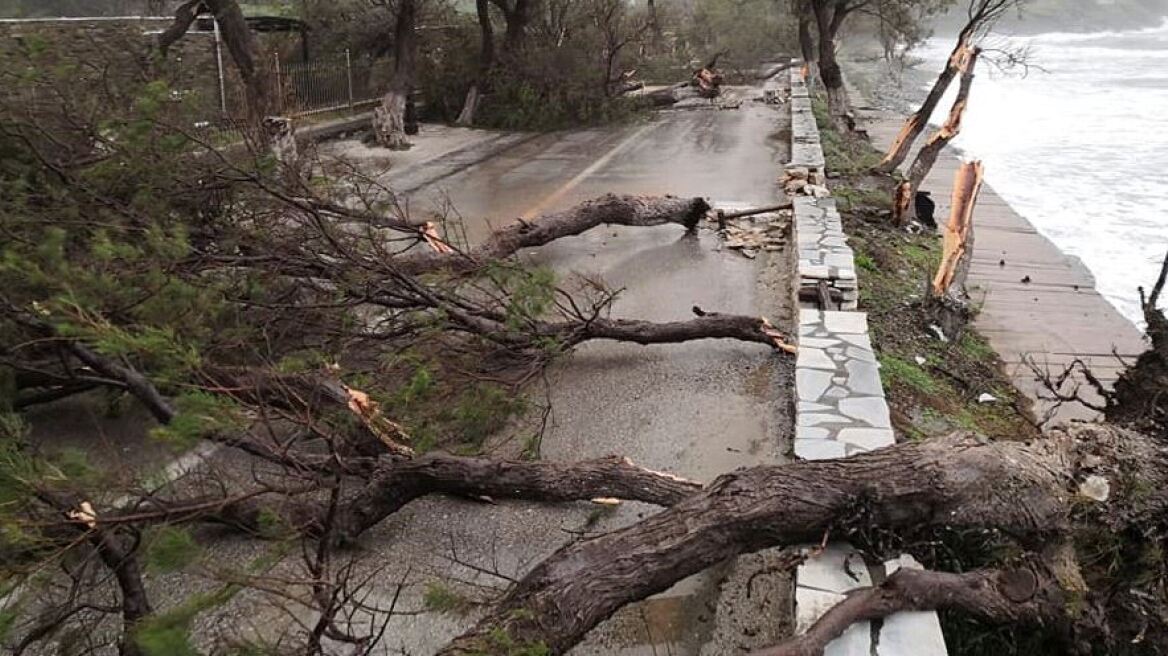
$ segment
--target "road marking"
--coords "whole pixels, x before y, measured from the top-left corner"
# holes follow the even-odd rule
[[[641,127],[556,190],[521,215],[522,220],[530,220],[558,201],[571,190],[577,186],[585,179],[607,164],[616,156],[645,135],[648,131],[657,127],[660,123],[652,123]]]

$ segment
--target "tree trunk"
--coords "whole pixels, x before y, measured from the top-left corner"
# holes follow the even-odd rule
[[[951,205],[951,214],[945,230],[942,258],[932,284],[929,289],[927,309],[933,320],[951,341],[957,342],[972,315],[965,289],[965,282],[972,257],[974,242],[973,214],[983,175],[981,162],[963,163],[955,175]]]
[[[533,16],[535,0],[514,0],[513,5],[508,5],[506,0],[493,0],[503,13],[506,24],[503,45],[503,52],[509,56],[514,56],[521,50],[526,40],[527,28]]]
[[[906,121],[884,157],[875,169],[882,173],[891,173],[904,162],[917,138],[926,128],[929,120],[954,78],[958,75],[961,64],[970,48],[968,32],[963,31],[950,55],[945,67],[938,76],[922,104]]]
[[[237,0],[192,0],[182,4],[176,11],[174,23],[158,36],[159,48],[164,54],[169,47],[184,35],[193,22],[200,7],[204,7],[212,13],[219,25],[220,33],[239,74],[244,88],[245,106],[244,121],[254,136],[263,139],[262,120],[279,112],[273,70],[267,63],[259,61],[258,50],[254,36],[247,24]]]
[[[647,0],[646,8],[647,10],[647,24],[652,40],[652,44],[655,50],[662,38],[662,32],[657,13],[656,0]]]
[[[805,8],[799,12],[798,35],[801,56],[805,64],[811,65],[817,60],[816,47],[812,31],[812,25],[815,19],[809,8]]]
[[[958,67],[961,77],[958,92],[946,121],[937,132],[932,135],[916,156],[909,170],[908,181],[911,186],[909,197],[913,197],[934,165],[937,158],[946,145],[959,134],[963,115],[967,105],[969,95],[974,78],[974,71],[980,48],[970,48],[964,52]]]
[[[476,9],[480,30],[480,54],[478,78],[471,86],[467,93],[464,104],[456,123],[465,126],[473,125],[475,117],[482,95],[486,90],[490,74],[494,64],[494,40],[493,27],[491,23],[489,0],[476,0]]]
[[[404,150],[410,148],[412,144],[407,140],[405,118],[407,98],[412,89],[414,80],[417,48],[416,24],[417,18],[417,0],[400,0],[395,26],[394,45],[394,71],[387,91],[380,106],[375,109],[373,119],[373,131],[378,144],[393,150]]]
[[[832,0],[812,0],[812,6],[818,33],[818,67],[819,77],[827,94],[829,113],[834,121],[841,126],[850,124],[846,119],[848,113],[847,98],[842,72],[836,57],[835,37],[845,15]]]
[[[997,528],[1010,535],[1038,540],[1066,528],[1072,503],[1065,491],[1074,479],[1068,451],[1074,443],[1065,436],[1030,445],[1013,442],[987,443],[972,436],[960,434],[921,443],[908,443],[839,460],[811,461],[743,469],[720,477],[701,492],[630,527],[566,545],[527,574],[489,615],[439,653],[444,655],[489,653],[490,635],[504,633],[517,645],[545,645],[553,655],[566,652],[591,629],[624,605],[662,591],[682,579],[733,556],[769,547],[821,542],[830,532],[877,528],[908,532],[931,526]],[[1165,465],[1163,455],[1156,457],[1157,467]],[[1154,479],[1163,480],[1167,468]]]
[[[467,252],[442,253],[434,251],[422,252],[400,258],[400,270],[411,275],[441,270],[456,271],[471,271],[488,262],[508,257],[522,249],[537,247],[563,237],[580,234],[599,225],[614,224],[633,226],[654,226],[672,223],[681,225],[691,231],[711,207],[701,198],[683,199],[668,197],[617,196],[610,194],[561,212],[543,216],[530,222],[516,221],[494,231],[488,240],[476,248]]]

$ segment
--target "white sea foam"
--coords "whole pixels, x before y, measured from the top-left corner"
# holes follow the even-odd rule
[[[1001,75],[987,65],[980,65],[962,130],[954,145],[985,161],[987,181],[1014,207],[1063,250],[1080,258],[1096,277],[1098,289],[1131,320],[1139,322],[1137,285],[1150,286],[1168,247],[1168,61],[1168,23],[1143,30],[1086,34],[1049,33],[1026,37],[998,37],[1009,45],[1031,45],[1033,61],[1047,72],[1032,71],[1027,77]],[[948,39],[933,39],[918,53],[934,71],[942,66],[952,44]],[[940,121],[950,104],[953,89],[934,118]]]

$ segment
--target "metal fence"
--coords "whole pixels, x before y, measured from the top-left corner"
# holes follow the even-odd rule
[[[329,112],[353,109],[378,102],[379,95],[373,84],[374,60],[367,57],[353,58],[346,49],[342,54],[326,59],[288,64],[280,62],[277,56],[272,57],[281,114],[292,117],[300,117]]]

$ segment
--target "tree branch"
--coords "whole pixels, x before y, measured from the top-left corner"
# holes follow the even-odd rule
[[[1044,574],[1040,576],[1028,568],[1009,570],[979,570],[961,574],[900,568],[879,586],[862,588],[849,592],[845,599],[830,609],[805,633],[776,646],[755,651],[749,656],[821,656],[826,646],[855,623],[881,619],[899,612],[956,609],[995,623],[1037,623],[1049,618],[1062,607],[1062,594],[1058,583]]]
[[[522,249],[540,246],[561,238],[580,234],[594,227],[609,224],[644,227],[675,223],[692,231],[710,207],[702,198],[681,199],[669,197],[619,196],[610,194],[562,212],[542,216],[531,222],[519,220],[495,231],[484,244],[465,253],[449,253],[427,252],[398,258],[396,264],[403,273],[417,274],[441,270],[463,272],[476,269],[488,262],[508,257]]]

